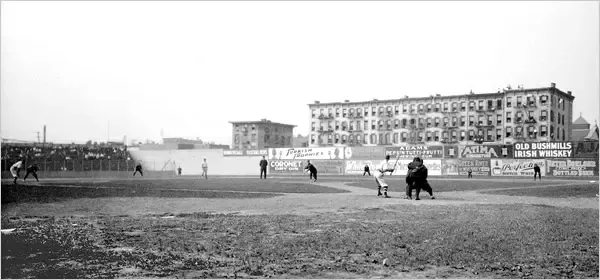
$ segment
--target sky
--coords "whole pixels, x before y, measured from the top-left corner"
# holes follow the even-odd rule
[[[291,1],[287,2],[167,2],[75,1],[59,2],[1,1],[0,37],[0,132],[3,138],[36,141],[46,124],[48,142],[120,141],[126,135],[127,139],[160,141],[162,129],[164,137],[180,137],[231,144],[231,121],[255,121],[265,118],[275,122],[298,125],[293,133],[307,135],[309,128],[309,104],[317,100],[324,102],[361,101],[421,96],[495,92],[499,88],[523,84],[524,88],[548,87],[553,81],[560,90],[574,92],[574,119],[581,113],[590,123],[599,118],[600,73],[599,2],[518,1],[416,2],[340,2]]]

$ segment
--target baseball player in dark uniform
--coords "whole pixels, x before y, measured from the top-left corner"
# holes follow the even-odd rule
[[[263,172],[264,174],[264,179],[268,178],[267,177],[267,169],[268,163],[264,155],[263,158],[260,162],[259,164],[260,168],[260,177],[262,180],[263,176]]]
[[[24,182],[29,175],[30,173],[35,178],[38,183],[39,181],[36,171],[37,172],[39,170],[37,164],[33,163],[35,164],[29,166],[26,170],[26,175],[25,175],[23,180]]]

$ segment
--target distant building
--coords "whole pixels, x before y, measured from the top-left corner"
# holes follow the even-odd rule
[[[398,99],[348,102],[321,103],[317,101],[309,105],[309,147],[328,146],[372,146],[381,145],[398,146],[410,144],[438,145],[443,144],[473,144],[477,143],[498,144],[511,144],[517,142],[566,141],[571,138],[572,107],[574,98],[570,91],[564,92],[556,88],[555,83],[551,83],[550,87],[525,89],[521,87],[514,89],[508,87],[495,93],[469,94],[443,96],[438,94],[427,97],[410,98],[406,96]]]
[[[297,136],[293,137],[293,142],[292,147],[296,148],[307,147],[308,147],[308,136],[303,136],[299,134]]]
[[[580,115],[578,119],[573,122],[571,136],[570,141],[599,141],[599,129],[596,123],[592,126]]]
[[[231,149],[257,149],[283,147],[288,147],[292,146],[293,129],[295,125],[284,124],[280,123],[272,122],[266,119],[262,119],[259,121],[229,121],[232,125],[232,142]]]

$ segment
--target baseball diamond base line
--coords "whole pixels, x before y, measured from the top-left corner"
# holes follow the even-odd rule
[[[289,193],[270,198],[237,199],[227,198],[180,198],[134,197],[86,198],[41,204],[36,202],[36,207],[31,207],[31,203],[21,203],[7,206],[2,212],[6,217],[15,216],[45,216],[60,209],[58,216],[121,215],[160,215],[166,213],[193,213],[202,212],[247,215],[280,215],[285,214],[308,215],[320,213],[343,213],[363,211],[368,209],[402,205],[413,205],[417,206],[440,205],[456,206],[465,205],[505,204],[548,205],[546,206],[591,209],[599,209],[598,198],[554,198],[523,196],[519,197],[486,193],[478,191],[458,191],[435,193],[436,199],[431,201],[425,193],[420,201],[403,199],[404,188],[395,186],[389,191],[392,198],[386,199],[375,197],[375,189],[350,186],[343,182],[320,182],[316,185],[350,191],[346,193],[321,193],[317,194],[295,193]],[[548,185],[536,186],[527,186],[527,188],[540,188],[586,184],[585,181],[563,181]],[[494,189],[486,189],[485,192],[497,190],[518,189],[526,186],[521,187]],[[289,181],[290,183],[306,181]],[[596,183],[586,183],[592,185],[599,185]]]

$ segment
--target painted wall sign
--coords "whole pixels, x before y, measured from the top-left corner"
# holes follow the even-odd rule
[[[459,162],[459,175],[463,176],[467,176],[470,168],[472,172],[472,176],[490,176],[490,160],[486,159],[461,159]]]
[[[550,176],[598,176],[598,159],[591,159],[586,159],[546,159],[547,174]]]
[[[344,155],[344,147],[320,147],[318,148],[274,148],[268,149],[268,158],[273,160],[296,159],[343,159]]]
[[[490,163],[491,173],[492,176],[534,176],[534,165],[537,164],[540,168],[540,174],[545,175],[546,167],[545,169],[546,161],[543,159],[492,159]]]
[[[514,157],[517,158],[571,158],[573,154],[573,146],[571,142],[524,142],[520,143],[514,143]]]
[[[399,155],[401,159],[402,158],[409,158],[411,159],[418,156],[424,159],[429,158],[443,158],[443,146],[438,146],[416,145],[412,145],[410,146],[401,146],[385,147],[385,155],[389,155],[394,158]]]

